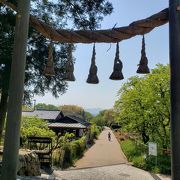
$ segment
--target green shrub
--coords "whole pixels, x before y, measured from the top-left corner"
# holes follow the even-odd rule
[[[85,137],[81,137],[80,139],[69,142],[67,141],[67,137],[71,137],[69,136],[71,135],[67,134],[66,135],[62,137],[62,142],[61,140],[62,145],[61,148],[58,149],[53,152],[53,164],[57,166],[62,168],[66,168],[72,165],[73,165],[74,161],[82,157],[86,148],[86,139]]]
[[[145,167],[145,163],[146,163],[143,155],[139,156],[136,156],[132,158],[133,165],[136,167],[144,169],[143,168]]]
[[[128,160],[129,161],[131,161],[135,167],[141,168],[145,170],[150,171],[154,173],[170,174],[171,172],[171,160],[170,156],[164,155],[158,155],[157,158],[157,165],[156,162],[156,157],[154,156],[147,156],[146,159],[144,155],[148,153],[148,147],[145,145],[139,144],[137,145],[134,141],[130,140],[124,140],[126,141],[122,141],[121,144],[122,149]]]
[[[164,174],[171,174],[171,157],[170,156],[162,155],[163,156],[158,156],[158,162],[160,170],[161,173]]]
[[[64,146],[62,148],[61,159],[60,164],[61,162],[60,166],[61,164],[61,168],[66,168],[70,166],[70,164],[71,166],[73,162],[71,154],[73,154],[71,152],[71,148],[70,143],[66,143],[68,144],[64,144]]]
[[[155,173],[156,173],[157,170],[159,174],[160,173],[165,174],[170,174],[171,172],[171,160],[170,156],[162,155],[158,155],[157,158],[157,166],[156,163],[156,157],[152,156],[149,156],[146,160],[146,169],[151,171]]]
[[[102,130],[102,128],[94,124],[92,126],[91,124],[90,133],[90,138],[89,140],[91,145],[92,144],[94,143],[94,139],[97,139],[99,135]]]
[[[71,154],[73,159],[75,159],[80,156],[80,149],[79,151],[80,147],[79,143],[75,141],[76,142],[72,142],[71,145]]]
[[[75,137],[74,133],[65,133],[65,135],[60,137],[60,142],[61,146],[62,146],[68,142],[71,142]]]
[[[151,171],[156,174],[161,173],[162,173],[159,167],[153,167]]]
[[[127,141],[122,141],[121,144],[122,149],[129,161],[132,161],[133,158],[137,156],[138,156],[138,157],[142,155],[141,153],[142,153],[137,147],[137,146],[134,141],[130,140],[125,140]]]
[[[79,139],[80,147],[81,145],[81,149],[83,152],[86,148],[86,137],[84,135],[83,137]]]
[[[55,134],[52,130],[51,131],[48,127],[48,123],[43,120],[36,117],[23,117],[21,123],[21,138],[23,145],[26,145],[27,143],[27,137],[30,136],[48,137],[54,138],[53,139],[54,142]]]
[[[73,159],[80,158],[83,156],[84,151],[86,147],[86,139],[87,138],[83,137],[79,139],[74,142],[71,143],[72,149],[72,156],[75,158]],[[74,149],[73,147],[74,145]]]
[[[62,149],[58,148],[59,149],[54,150],[52,155],[53,165],[60,167],[60,165],[62,154]]]

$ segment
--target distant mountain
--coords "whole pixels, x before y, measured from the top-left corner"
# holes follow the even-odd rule
[[[100,114],[98,113],[104,109],[98,108],[88,108],[84,110],[86,111],[92,114],[93,115],[95,115]]]

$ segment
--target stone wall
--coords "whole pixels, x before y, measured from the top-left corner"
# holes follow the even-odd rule
[[[18,175],[23,176],[37,176],[41,175],[40,168],[40,164],[37,154],[35,152],[28,150],[20,150],[19,155],[18,171]]]

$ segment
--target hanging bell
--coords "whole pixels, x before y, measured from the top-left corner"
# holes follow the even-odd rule
[[[75,81],[74,72],[74,66],[72,54],[72,44],[70,44],[68,45],[67,54],[67,62],[65,67],[66,69],[65,78],[63,78],[67,81]]]
[[[98,69],[95,63],[95,56],[96,54],[95,49],[95,45],[94,43],[92,56],[91,60],[91,64],[88,77],[86,82],[90,84],[98,84],[99,82],[99,80],[97,76],[97,71]]]
[[[114,66],[113,71],[110,77],[109,78],[109,79],[114,80],[120,80],[124,79],[124,77],[122,73],[123,64],[122,63],[119,57],[119,43],[117,43],[116,48],[116,53],[114,61]]]
[[[141,59],[139,65],[139,66],[136,72],[141,74],[145,74],[150,73],[150,71],[148,67],[148,60],[146,56],[145,47],[145,39],[143,34],[142,44],[141,57]]]
[[[53,59],[53,45],[51,42],[48,47],[48,58],[46,66],[45,66],[43,74],[46,76],[51,76],[49,77],[54,76],[55,76],[54,66]]]

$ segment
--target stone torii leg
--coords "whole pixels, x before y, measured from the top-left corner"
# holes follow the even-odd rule
[[[26,65],[26,52],[28,32],[29,22],[30,0],[18,0],[18,11],[16,16],[16,20],[15,35],[13,53],[11,71],[9,98],[7,114],[7,121],[6,125],[5,138],[3,156],[2,176],[0,179],[5,180],[16,180],[17,166],[18,162],[19,146],[20,132],[21,114],[22,106],[22,102],[24,87],[25,63]]]
[[[169,23],[170,51],[170,59],[171,79],[171,134],[172,154],[172,180],[180,180],[180,0],[169,0]]]

